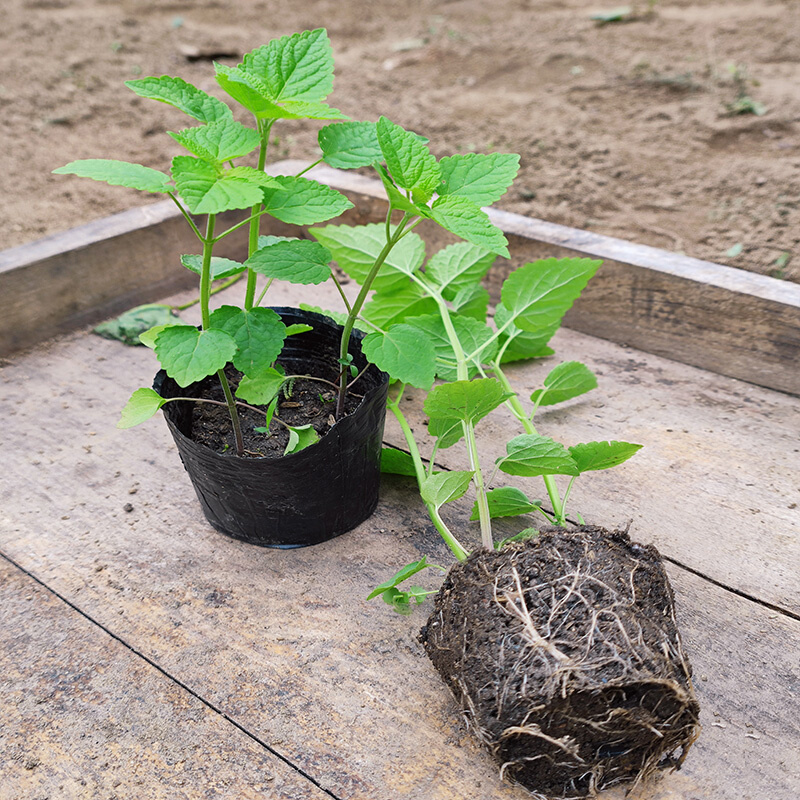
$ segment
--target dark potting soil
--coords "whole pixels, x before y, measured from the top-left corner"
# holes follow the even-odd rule
[[[657,549],[631,542],[626,533],[586,527],[570,531],[553,529],[528,542],[509,545],[499,552],[481,550],[451,569],[435,601],[435,609],[420,636],[427,653],[460,704],[470,725],[500,763],[502,775],[547,798],[583,798],[619,782],[641,780],[660,769],[679,767],[699,732],[699,708],[691,683],[691,669],[682,648],[674,614],[674,596]]]
[[[280,399],[269,429],[269,436],[254,429],[265,425],[266,406],[253,406],[261,411],[237,406],[246,456],[255,457],[277,458],[283,455],[289,440],[289,432],[275,417],[294,427],[311,424],[321,438],[333,426],[337,391],[327,382],[305,379],[296,379],[291,387],[281,391]],[[235,442],[228,407],[199,402],[193,403],[191,437],[194,441],[220,453],[235,453]],[[199,397],[224,402],[224,394],[218,377],[214,375],[203,380]],[[345,414],[352,413],[360,403],[362,398],[357,383],[348,394],[345,407]],[[243,374],[228,364],[226,374],[234,394]],[[335,373],[325,379],[332,381],[337,377]]]

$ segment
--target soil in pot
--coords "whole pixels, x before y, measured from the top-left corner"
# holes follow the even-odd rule
[[[699,707],[691,684],[691,672],[675,621],[673,593],[657,549],[631,542],[626,533],[585,526],[572,531],[553,529],[528,542],[509,545],[498,552],[480,550],[452,568],[436,598],[434,611],[420,636],[426,651],[459,702],[471,727],[500,763],[503,776],[547,798],[582,798],[621,782],[642,780],[658,770],[679,767],[699,732]]]
[[[312,425],[320,437],[324,436],[335,422],[333,415],[336,403],[336,391],[330,384],[338,377],[332,369],[329,374],[317,376],[328,382],[300,378],[281,394],[275,416],[290,426]],[[266,406],[256,406],[262,413],[239,406],[238,410],[246,457],[277,458],[283,456],[289,439],[289,434],[286,428],[273,418],[269,436],[255,429],[265,425]],[[205,403],[196,403],[192,411],[191,439],[219,453],[234,453],[235,443],[230,417],[227,407]],[[204,379],[199,388],[199,397],[225,402],[224,394],[218,378],[214,375]],[[344,414],[350,414],[357,408],[363,398],[356,385],[348,392]],[[224,370],[234,393],[243,375],[229,364]]]

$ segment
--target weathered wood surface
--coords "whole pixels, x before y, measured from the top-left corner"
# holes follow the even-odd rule
[[[595,233],[493,209],[489,217],[508,235],[511,261],[500,260],[486,282],[495,301],[499,299],[500,285],[510,270],[536,258],[578,256],[602,259],[605,263],[566,318],[565,325],[572,329],[770,388],[800,395],[800,285]],[[356,205],[358,216],[352,212],[352,223],[383,220],[387,208],[381,183],[357,174],[318,166],[309,175],[344,192]],[[448,241],[434,223],[424,223],[417,229],[428,241]],[[290,172],[302,168],[303,162],[283,162],[275,167]]]
[[[330,796],[185,690],[4,559],[0,559],[0,796],[5,800],[63,800],[149,798],[185,799],[208,798],[319,800]]]
[[[398,568],[425,553],[442,560],[447,556],[413,492],[402,478],[385,480],[379,513],[357,530],[322,546],[300,551],[263,550],[221,537],[205,523],[163,423],[157,419],[131,432],[111,427],[133,387],[147,385],[155,369],[151,352],[76,333],[34,351],[3,368],[7,455],[0,491],[0,546],[7,555],[343,800],[442,800],[459,797],[525,798],[524,792],[500,783],[494,766],[456,718],[455,707],[415,639],[422,617],[400,618],[379,602],[366,603],[366,592]],[[625,498],[625,512],[608,499],[581,509],[606,524],[642,517],[652,522],[633,529],[638,538],[652,540],[696,569],[707,566],[736,588],[758,582],[758,597],[774,603],[791,602],[798,535],[785,508],[779,531],[760,523],[761,511],[702,534],[692,516],[704,502],[712,518],[759,479],[725,472],[724,461],[746,453],[749,474],[769,476],[763,493],[774,507],[793,478],[784,474],[797,442],[782,437],[781,419],[789,426],[795,402],[788,397],[636,352],[567,332],[558,343],[562,358],[575,346],[607,364],[597,397],[564,414],[574,422],[594,412],[597,437],[624,433],[637,441],[655,427],[660,434],[648,443],[654,462],[640,455],[610,477],[603,490]],[[695,668],[705,730],[683,771],[641,791],[642,800],[795,800],[800,794],[800,733],[796,723],[800,622],[672,566],[680,622]],[[726,401],[713,437],[699,424],[673,442],[662,428],[684,404],[681,419],[703,418],[704,396]],[[716,478],[697,499],[677,478],[695,455],[697,447]],[[666,524],[649,531],[667,502],[680,507],[687,520],[679,531]],[[306,300],[332,306],[332,297],[317,289],[305,293]],[[666,481],[651,472],[661,463],[675,465]],[[290,290],[279,286],[271,302],[289,301]],[[779,432],[765,444],[759,440],[774,422]],[[550,415],[543,429],[558,436],[555,419]],[[761,539],[762,552],[746,548],[749,539]],[[411,400],[409,405],[415,427],[423,423]],[[638,417],[653,406],[657,417]],[[662,490],[671,500],[656,500]]]
[[[180,254],[199,252],[198,241],[170,199],[155,204],[129,210],[35,242],[0,252],[0,295],[3,299],[3,313],[0,317],[0,356],[6,355],[48,338],[98,321],[142,303],[154,301],[176,290],[196,284],[196,277],[180,265]],[[246,233],[238,231],[220,243],[218,255],[236,258],[246,249]],[[220,231],[229,217],[223,214],[219,221]]]

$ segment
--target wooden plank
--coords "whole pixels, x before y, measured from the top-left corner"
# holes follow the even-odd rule
[[[386,480],[379,513],[354,532],[324,545],[301,551],[266,551],[220,537],[205,522],[162,422],[153,421],[132,432],[111,427],[129,392],[153,376],[152,353],[77,333],[49,344],[3,369],[7,391],[0,411],[8,421],[6,468],[0,490],[0,543],[10,556],[342,798],[357,800],[440,800],[474,795],[521,800],[528,795],[500,783],[494,766],[465,730],[450,699],[415,639],[422,617],[402,618],[364,599],[370,589],[398,568],[424,553],[441,560],[448,558],[415,496],[401,480]],[[797,798],[800,744],[791,697],[796,697],[799,623],[674,568],[673,574],[689,653],[695,664],[706,732],[683,772],[642,793],[647,800],[741,800],[745,797],[787,800]],[[658,418],[664,426],[674,407],[707,390],[702,371],[628,351],[637,364],[635,373],[626,362],[606,374],[602,385],[619,393],[596,425],[632,423],[640,408],[665,404]],[[786,528],[771,532],[752,515],[706,541],[736,585],[754,571],[761,578],[760,597],[782,602],[795,591],[792,575],[779,572],[797,544]],[[764,430],[792,408],[792,398],[715,376],[709,396],[746,408],[731,415],[729,441],[738,438],[744,453]],[[633,460],[608,488],[631,498],[629,514],[654,517],[652,483],[639,495],[630,488]],[[711,518],[744,484],[721,475],[715,493],[705,499]],[[784,466],[764,448],[753,463],[777,482]],[[683,439],[670,452],[661,438],[651,446],[660,459],[689,459]],[[688,509],[672,470],[668,478],[671,503],[682,502],[687,521],[700,501]],[[311,302],[334,305],[328,289],[303,287],[303,298]],[[597,357],[616,362],[621,347],[597,341]],[[666,525],[659,543],[677,552],[691,536],[670,538]],[[270,296],[275,304],[298,298],[297,289],[281,286]],[[720,554],[733,553],[760,534],[763,551],[745,550],[725,561]],[[703,429],[686,428],[715,454]],[[686,414],[698,413],[703,406],[696,396]],[[582,349],[590,338],[567,332]],[[717,469],[716,457],[732,457],[724,450],[706,462]],[[654,369],[653,382],[634,383]],[[759,685],[749,689],[756,664]],[[420,582],[435,585],[435,576],[424,576]]]
[[[0,319],[0,357],[51,337],[101,320],[139,304],[153,301],[169,293],[196,284],[196,277],[180,265],[180,254],[198,252],[198,242],[171,200],[119,213],[42,240],[0,252],[0,295],[3,299],[3,313]],[[240,258],[246,251],[246,233],[238,230],[219,245],[219,255]],[[219,226],[233,219],[230,215],[221,215]]]
[[[9,563],[0,558],[0,742],[0,795],[7,800],[50,797],[65,800],[84,798],[161,798],[232,797],[255,800],[268,796],[288,800],[320,800],[331,797],[168,678]]]
[[[486,279],[495,303],[504,277],[513,269],[538,258],[579,256],[602,259],[605,263],[566,318],[566,327],[711,371],[789,393],[800,394],[800,285],[655,248],[490,208],[489,217],[508,235],[511,261],[500,261]],[[309,175],[344,192],[358,207],[352,223],[383,220],[387,209],[381,184],[364,176],[318,166]],[[431,243],[451,241],[434,225],[426,222],[417,229]],[[299,170],[304,162],[284,162],[281,166],[287,172]]]

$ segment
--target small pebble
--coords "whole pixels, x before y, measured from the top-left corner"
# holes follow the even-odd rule
[[[133,505],[131,503],[127,503],[123,506],[123,510],[128,513],[133,511],[134,509]]]

